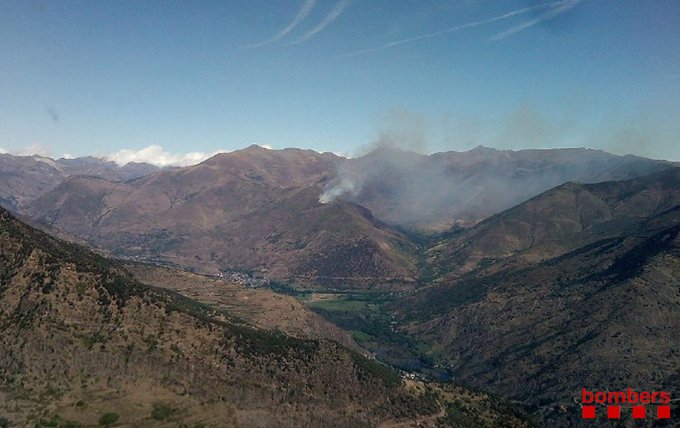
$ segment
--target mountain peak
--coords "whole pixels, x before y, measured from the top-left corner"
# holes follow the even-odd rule
[[[480,144],[473,148],[474,149],[469,150],[470,152],[485,153],[489,153],[500,152],[501,150],[485,146]]]
[[[271,148],[264,146],[262,146],[257,144],[253,144],[245,148],[238,151],[267,151],[272,150]]]

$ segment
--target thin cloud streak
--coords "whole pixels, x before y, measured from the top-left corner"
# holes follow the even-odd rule
[[[553,19],[571,9],[584,0],[564,0],[539,17],[516,25],[505,31],[497,34],[491,37],[491,41],[499,41],[517,33],[551,19]]]
[[[302,43],[306,41],[318,33],[322,31],[337,19],[351,3],[351,0],[340,0],[326,17],[315,27],[297,40],[290,44],[297,44]]]
[[[260,47],[272,43],[279,41],[289,33],[303,21],[307,18],[316,4],[316,0],[305,0],[297,15],[295,17],[289,24],[273,37],[269,39],[259,43],[247,46],[251,48]]]
[[[475,21],[438,31],[396,41],[374,48],[365,49],[342,55],[340,57],[348,57],[375,52],[401,45],[425,39],[436,37],[466,29],[475,27],[507,19],[536,10],[547,8],[556,8],[565,3],[572,0],[563,0],[559,1],[554,1],[540,4],[519,9],[497,16],[488,19]]]

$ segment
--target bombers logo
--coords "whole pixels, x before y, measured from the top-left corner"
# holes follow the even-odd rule
[[[670,408],[671,397],[670,393],[666,391],[642,392],[637,392],[629,388],[625,391],[589,391],[585,388],[582,388],[581,395],[581,410],[583,419],[595,419],[597,416],[597,404],[606,407],[608,419],[621,419],[622,406],[630,409],[633,419],[643,419],[654,416],[658,419],[671,419],[671,406]],[[648,415],[648,406],[650,411]]]

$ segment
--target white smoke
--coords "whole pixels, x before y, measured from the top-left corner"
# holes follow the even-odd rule
[[[319,198],[319,203],[326,204],[334,202],[337,198],[344,195],[355,196],[358,194],[361,189],[361,185],[351,178],[346,176],[344,177],[340,176],[338,181],[333,183],[326,188]]]
[[[385,114],[375,140],[360,149],[363,154],[373,153],[373,155],[353,159],[349,155],[337,153],[335,154],[350,161],[339,163],[337,170],[337,177],[327,184],[319,199],[321,203],[330,203],[341,197],[350,200],[356,198],[361,192],[365,184],[378,176],[389,167],[404,168],[410,167],[410,156],[404,156],[406,152],[416,152],[421,153],[426,151],[428,136],[428,122],[425,116],[400,107],[395,107]]]

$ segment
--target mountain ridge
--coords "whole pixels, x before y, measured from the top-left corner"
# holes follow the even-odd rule
[[[259,148],[251,148],[214,157],[193,167],[150,175],[130,182],[114,183],[76,176],[36,200],[28,212],[30,217],[86,239],[89,244],[112,250],[116,254],[139,257],[168,256],[167,261],[181,265],[198,267],[211,273],[223,269],[242,269],[265,270],[274,278],[301,280],[322,276],[342,287],[343,282],[373,277],[376,282],[398,280],[411,283],[414,275],[413,246],[402,234],[377,221],[368,211],[350,202],[331,205],[319,203],[320,186],[331,174],[335,156],[291,149],[282,154]],[[347,254],[341,258],[318,264],[318,256],[329,251]],[[361,257],[352,256],[351,248],[363,250]]]
[[[624,390],[628,388],[680,391],[677,369],[680,359],[678,351],[680,319],[680,168],[632,180],[587,184],[567,183],[450,237],[430,249],[430,261],[436,265],[431,283],[421,291],[392,306],[401,329],[432,345],[442,357],[441,362],[464,381],[528,404],[544,423],[565,426],[580,426],[579,412],[573,401],[582,386],[602,390]],[[611,216],[593,215],[585,224],[592,228],[564,227],[584,218],[581,212],[592,212],[592,205],[612,207]],[[531,233],[524,225],[533,222],[541,233]],[[546,214],[540,217],[528,215],[526,210]],[[580,192],[589,196],[574,199]]]
[[[453,416],[487,426],[504,419],[514,426],[528,426],[528,422],[509,406],[488,396],[458,387],[404,381],[393,371],[329,340],[298,340],[284,334],[253,329],[225,312],[163,289],[147,286],[128,276],[118,263],[92,253],[85,248],[55,239],[22,223],[0,207],[0,409],[3,423],[63,426],[120,424],[154,426],[208,424],[212,426],[376,426],[396,426],[410,421],[435,425],[449,417],[453,398],[469,409]]]
[[[275,279],[308,285],[322,281],[324,287],[351,288],[368,280],[373,287],[399,283],[411,289],[420,273],[420,245],[402,231],[431,232],[429,224],[437,228],[477,221],[518,199],[528,198],[554,181],[561,185],[564,178],[628,177],[668,168],[670,164],[636,157],[622,157],[585,149],[532,150],[519,152],[478,149],[467,152],[447,152],[429,156],[387,148],[378,149],[358,159],[345,159],[332,154],[299,149],[269,150],[255,145],[242,150],[219,154],[194,166],[150,174],[131,181],[114,183],[85,177],[72,177],[34,200],[24,212],[28,217],[121,256],[177,265],[211,274],[224,269],[258,271]],[[512,179],[519,164],[527,171]],[[527,180],[540,186],[528,191]],[[465,210],[473,217],[455,217]],[[551,172],[550,165],[561,167],[557,173]]]

